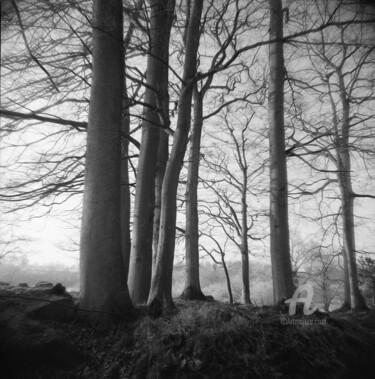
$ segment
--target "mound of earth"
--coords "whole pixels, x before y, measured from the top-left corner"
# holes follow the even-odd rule
[[[55,319],[31,310],[35,305],[26,304],[35,300],[25,300],[25,291],[19,300],[9,297],[9,287],[4,293],[0,288],[0,352],[2,359],[2,373],[6,369],[10,378],[62,378],[66,379],[83,378],[91,379],[146,378],[327,378],[372,378],[375,356],[375,310],[365,312],[290,316],[278,308],[232,305],[214,302],[176,300],[176,312],[155,319],[146,308],[138,308],[127,321],[109,326],[90,325],[79,319],[74,314],[69,318]],[[69,297],[65,293],[58,295],[45,291],[41,296],[47,303],[52,297],[55,305],[62,307],[56,296]]]

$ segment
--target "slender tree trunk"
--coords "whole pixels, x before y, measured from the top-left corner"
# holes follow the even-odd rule
[[[148,304],[157,311],[164,309],[169,309],[173,307],[173,302],[171,293],[175,240],[176,214],[176,200],[179,177],[186,149],[190,124],[192,96],[196,71],[197,55],[200,33],[199,29],[203,3],[203,0],[193,0],[191,14],[187,37],[183,81],[180,95],[177,125],[170,157],[168,161],[164,178],[162,192],[162,197],[159,242],[154,274],[152,279],[150,295],[148,300]]]
[[[346,192],[347,187],[341,191],[342,201],[343,234],[344,238],[344,250],[347,255],[347,271],[350,293],[350,305],[351,309],[359,309],[366,308],[365,300],[359,289],[357,271],[355,248],[354,222],[353,207],[353,202],[354,198]]]
[[[330,302],[329,295],[328,290],[329,292],[329,282],[327,278],[326,279],[325,274],[323,274],[322,283],[322,291],[323,303],[324,311],[328,312],[329,310]]]
[[[283,46],[283,22],[282,5],[281,0],[269,0],[270,10],[270,40],[277,39],[281,41],[271,43],[269,49],[270,78],[268,100],[269,133],[270,149],[270,238],[274,302],[276,304],[284,298],[290,298],[294,292],[289,246],[288,205],[287,193],[288,195],[287,169],[286,165],[284,119],[284,69]]]
[[[338,78],[340,91],[340,97],[342,109],[341,131],[339,125],[339,121],[334,114],[334,123],[336,134],[336,150],[337,174],[341,195],[341,201],[343,228],[343,237],[344,253],[347,259],[343,261],[347,266],[347,275],[350,291],[350,305],[351,309],[359,309],[366,308],[366,303],[364,298],[359,289],[357,271],[355,242],[354,221],[354,193],[352,188],[351,169],[351,163],[349,146],[350,128],[350,105],[346,96],[344,79],[340,69],[336,67],[336,73]],[[334,113],[336,108],[333,107]],[[334,101],[331,97],[331,102]]]
[[[142,140],[139,159],[134,210],[132,244],[128,284],[130,293],[133,303],[142,303],[146,302],[149,294],[152,270],[152,254],[153,224],[155,201],[155,178],[158,150],[161,119],[160,114],[164,110],[159,108],[161,93],[160,88],[164,79],[165,67],[168,63],[164,61],[168,54],[170,32],[172,19],[169,14],[174,12],[174,0],[151,0],[150,35],[150,52],[147,65],[147,85],[144,101],[153,108],[145,107],[144,115],[145,119],[142,129]]]
[[[243,303],[247,304],[251,304],[250,295],[249,272],[249,253],[247,231],[248,231],[247,216],[247,167],[245,162],[243,162],[242,167],[243,181],[241,201],[242,224],[241,227],[241,246],[242,268],[242,276],[243,286],[242,299]]]
[[[122,0],[94,0],[93,39],[93,75],[91,91],[87,137],[84,198],[81,234],[80,269],[80,310],[91,311],[87,315],[90,319],[107,320],[111,312],[121,314],[130,310],[131,304],[124,275],[121,245],[121,214],[120,210],[121,196],[121,143],[120,138],[121,126],[124,68]]]
[[[223,252],[221,252],[221,259],[225,275],[226,279],[227,287],[229,298],[230,304],[233,304],[233,296],[231,287],[231,283],[229,274],[225,260],[225,253]]]
[[[126,283],[128,277],[131,243],[130,234],[130,210],[131,206],[130,199],[130,194],[128,166],[128,161],[129,143],[127,139],[121,136],[122,153],[121,162],[121,235],[122,253],[124,273]],[[123,117],[121,131],[122,135],[128,135],[129,133],[130,120],[127,107],[127,100],[124,101],[126,113]],[[127,95],[125,92],[125,99],[127,99]]]
[[[130,130],[129,101],[126,82],[126,64],[124,70],[124,89],[123,110],[123,114],[121,132],[122,156],[121,159],[121,219],[122,253],[124,268],[124,275],[127,282],[128,277],[131,248],[130,226],[131,208],[130,188],[129,177],[129,161],[128,157],[129,153],[129,141],[125,136],[129,135]],[[127,50],[131,41],[136,25],[134,21],[132,21],[124,38],[124,50]],[[143,0],[138,0],[134,8],[137,13],[142,8]]]
[[[201,289],[199,274],[199,223],[197,203],[198,199],[198,181],[200,154],[201,138],[203,123],[203,95],[198,90],[196,85],[194,91],[194,119],[192,131],[188,167],[186,191],[185,197],[186,201],[186,231],[185,235],[186,249],[185,286],[181,297],[187,299],[205,300],[206,298]]]
[[[222,246],[216,239],[211,236],[212,241],[214,241],[217,247],[217,251],[220,253],[221,259],[221,263],[223,267],[226,279],[226,281],[228,293],[230,304],[234,303],[233,302],[233,296],[232,291],[230,278],[227,266],[225,260],[225,253]],[[213,260],[216,264],[220,264],[216,260],[211,253],[208,253]],[[205,251],[208,252],[208,250],[204,248]]]

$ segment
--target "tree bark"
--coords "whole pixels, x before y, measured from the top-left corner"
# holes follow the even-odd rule
[[[198,181],[200,154],[201,138],[203,123],[203,94],[199,92],[197,86],[194,87],[194,115],[189,156],[187,180],[185,199],[186,201],[186,224],[185,243],[186,247],[185,286],[181,298],[188,299],[205,300],[206,298],[201,289],[199,274],[199,223],[197,202],[198,200]]]
[[[128,277],[131,247],[130,227],[131,209],[130,188],[129,177],[129,139],[125,137],[130,135],[130,121],[129,108],[130,104],[127,91],[126,78],[126,65],[125,63],[124,72],[124,89],[123,110],[123,114],[121,132],[122,156],[121,159],[121,227],[122,231],[121,235],[122,239],[122,255],[123,259],[125,279],[127,283]],[[136,25],[134,21],[132,21],[124,38],[124,50],[127,50],[131,41]],[[143,0],[138,0],[134,8],[138,13],[142,7]]]
[[[127,107],[127,95],[125,89],[125,98],[124,102],[126,113],[123,117],[122,121],[121,134],[122,134],[121,139],[122,154],[121,159],[121,239],[122,253],[123,265],[125,281],[127,282],[129,267],[131,245],[130,232],[130,215],[131,209],[129,180],[128,163],[129,141],[123,136],[128,134],[130,129],[130,120]],[[125,78],[123,83],[126,84]]]
[[[341,307],[340,306],[340,310],[345,311],[350,309],[350,302],[351,304],[350,295],[350,290],[349,277],[348,270],[347,255],[345,251],[344,252],[345,248],[343,248],[342,255],[343,255],[344,267],[344,301]]]
[[[226,279],[228,293],[230,304],[233,304],[233,296],[231,286],[230,278],[227,266],[225,260],[225,253],[223,252],[221,252],[221,259],[225,275]]]
[[[268,98],[269,135],[270,147],[270,238],[274,302],[276,304],[284,298],[288,298],[292,297],[294,290],[289,245],[289,239],[287,185],[287,173],[285,149],[284,110],[284,81],[283,34],[283,17],[281,0],[269,0],[270,10],[270,40],[278,39],[269,46],[270,80]]]
[[[152,266],[154,271],[156,259],[159,236],[160,225],[161,203],[161,196],[162,186],[169,154],[169,135],[163,130],[159,128],[159,141],[157,157],[155,184],[155,203],[153,223],[153,259]],[[160,103],[161,110],[164,117],[164,121],[168,126],[170,125],[169,110],[169,94],[168,90],[169,82],[169,67],[165,64],[164,69],[163,76],[160,81],[160,95],[161,99]],[[166,48],[164,59],[165,63],[169,61],[169,52]],[[172,25],[174,14],[170,11],[168,15],[170,19],[168,22]]]
[[[366,308],[366,303],[364,298],[359,289],[357,273],[357,269],[355,247],[354,222],[353,207],[354,198],[350,193],[349,195],[351,184],[349,187],[347,182],[341,189],[342,203],[343,234],[344,242],[344,252],[347,256],[347,272],[350,295],[350,305],[351,309],[356,310]]]
[[[162,83],[168,78],[165,78],[165,66],[169,65],[165,60],[168,55],[170,30],[172,23],[172,18],[170,14],[174,15],[174,0],[151,0],[150,35],[150,52],[147,65],[147,86],[145,94],[145,102],[152,107],[144,107],[145,119],[142,128],[142,140],[139,159],[138,168],[134,209],[132,243],[128,281],[130,294],[134,303],[146,303],[149,294],[152,270],[152,255],[153,225],[155,201],[155,178],[159,139],[159,135],[164,118],[163,109],[159,106],[161,102],[161,86],[167,87],[168,83]]]
[[[122,0],[94,0],[93,39],[93,75],[91,91],[88,125],[84,192],[80,255],[80,310],[90,312],[85,314],[89,318],[97,320],[108,320],[113,313],[121,315],[130,310],[131,304],[124,275],[121,246],[121,215],[120,211],[121,195],[121,144],[120,139],[122,108],[124,68]]]
[[[350,292],[350,305],[351,309],[358,309],[367,308],[365,300],[359,289],[358,280],[356,258],[355,242],[354,219],[354,193],[352,187],[350,149],[349,151],[350,124],[349,120],[350,116],[350,105],[346,96],[344,79],[340,69],[336,67],[336,72],[338,77],[342,110],[341,133],[339,131],[338,119],[335,116],[336,136],[336,148],[337,174],[341,195],[342,218],[343,224],[343,236],[344,254],[346,254],[346,260],[343,261],[347,266],[348,281]]]
[[[179,105],[177,125],[171,152],[167,165],[163,182],[159,239],[157,255],[154,274],[152,280],[150,293],[147,304],[157,311],[174,307],[171,293],[175,240],[176,212],[176,200],[179,177],[186,149],[190,124],[191,109],[194,80],[196,73],[197,53],[199,44],[200,30],[199,31],[203,0],[194,0],[192,4],[191,16],[187,36],[183,81],[179,101]]]
[[[241,228],[241,247],[242,269],[242,278],[243,286],[242,299],[243,303],[247,304],[251,304],[250,296],[249,261],[249,253],[247,231],[248,233],[247,214],[247,186],[248,182],[247,177],[247,167],[246,162],[242,162],[242,168],[241,166],[243,177],[241,204],[242,223]]]
[[[163,131],[165,130],[160,130],[159,135],[159,144],[158,148],[157,161],[155,183],[155,203],[153,223],[153,243],[152,254],[153,258],[152,267],[154,272],[156,261],[157,251],[159,238],[160,226],[161,204],[161,199],[162,185],[165,173],[169,152],[169,138],[168,134]]]

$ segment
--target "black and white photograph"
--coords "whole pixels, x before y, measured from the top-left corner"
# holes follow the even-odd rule
[[[375,1],[366,0],[1,0],[0,132],[0,379],[370,379],[375,377]]]

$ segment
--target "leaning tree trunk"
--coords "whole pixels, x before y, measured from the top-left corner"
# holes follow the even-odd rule
[[[131,304],[123,270],[121,246],[121,216],[120,212],[121,192],[121,143],[120,138],[122,111],[124,67],[122,6],[122,0],[94,0],[93,9],[93,75],[90,100],[85,173],[85,180],[81,237],[80,262],[80,309],[87,312],[89,318],[100,320],[107,320],[111,313],[122,314],[130,310]]]
[[[155,202],[153,224],[153,242],[152,253],[153,259],[152,266],[153,272],[155,267],[156,262],[157,250],[159,238],[160,227],[161,199],[162,185],[165,173],[169,152],[169,138],[168,134],[163,131],[165,130],[160,130],[159,135],[159,144],[158,148],[157,161],[155,181]]]
[[[270,80],[268,98],[269,135],[270,153],[270,237],[274,300],[275,304],[285,298],[289,298],[293,295],[294,289],[290,256],[289,243],[288,208],[288,202],[287,198],[288,190],[286,159],[285,150],[284,111],[284,80],[283,35],[283,22],[282,5],[281,0],[269,0],[270,10],[270,40],[277,40],[269,45],[269,50]]]
[[[170,32],[172,21],[170,14],[174,14],[174,1],[168,0],[151,0],[150,35],[150,52],[147,65],[147,86],[145,94],[145,104],[144,121],[142,129],[142,140],[139,158],[134,209],[132,243],[128,281],[130,294],[134,303],[142,303],[146,302],[149,294],[152,270],[152,256],[153,224],[155,201],[155,178],[159,139],[160,126],[169,127],[169,125],[162,125],[160,120],[165,118],[159,116],[163,109],[159,106],[161,94],[160,87],[169,85],[162,80],[167,80],[165,66],[169,64],[164,61],[168,54]]]
[[[160,224],[161,204],[161,198],[162,186],[169,154],[169,136],[163,129],[159,129],[159,142],[157,156],[155,180],[155,202],[154,207],[153,230],[153,241],[152,254],[153,258],[152,267],[154,271],[158,245]],[[163,124],[170,125],[169,110],[169,93],[168,89],[169,83],[169,67],[165,64],[163,75],[160,81],[160,99],[158,107],[161,111],[158,115],[162,115],[161,120]],[[168,63],[169,57],[169,51],[167,48],[165,51],[164,61]],[[175,13],[169,12],[168,16],[170,18],[168,22],[172,25],[174,14]]]
[[[186,198],[186,224],[185,241],[186,247],[185,286],[181,298],[188,299],[205,300],[206,298],[201,289],[199,274],[199,244],[198,225],[199,223],[197,201],[198,203],[198,181],[200,154],[201,138],[203,123],[203,94],[199,92],[197,86],[194,87],[194,118],[191,138],[186,189],[185,200]]]
[[[183,80],[179,101],[178,119],[171,153],[167,165],[162,188],[162,196],[159,239],[158,249],[154,273],[152,280],[150,293],[148,303],[156,311],[169,309],[173,307],[173,303],[171,291],[172,287],[173,259],[174,260],[176,216],[176,200],[179,177],[186,149],[190,124],[192,98],[197,61],[197,55],[199,43],[200,31],[200,21],[202,10],[203,0],[193,0],[190,22],[188,28]]]

